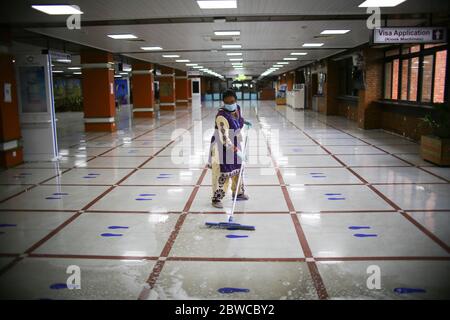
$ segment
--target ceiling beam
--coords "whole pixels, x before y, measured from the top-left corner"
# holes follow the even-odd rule
[[[366,20],[370,14],[329,14],[327,15],[257,15],[259,16],[246,15],[220,16],[226,20],[226,22],[241,22],[239,23],[250,22],[301,21],[338,21],[361,20]],[[198,23],[214,23],[214,17],[184,17],[162,18],[131,19],[109,20],[81,20],[82,27],[107,26],[143,25],[160,24]],[[39,22],[33,23],[6,23],[0,24],[0,26],[9,26],[27,28],[49,28],[66,27],[66,21],[62,22],[49,22],[43,23]],[[384,20],[399,19],[397,20],[425,19],[429,18],[430,13],[410,13],[408,14],[382,14],[381,17]],[[444,18],[448,18],[450,15],[446,13]],[[441,16],[444,13],[436,13]]]

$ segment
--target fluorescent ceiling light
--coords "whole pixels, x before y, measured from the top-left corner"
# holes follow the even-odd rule
[[[294,52],[289,55],[298,56],[304,56],[308,54],[309,53],[303,52]]]
[[[82,68],[80,67],[68,67],[69,70],[79,70]]]
[[[213,0],[197,0],[198,6],[202,9],[233,9],[237,8],[237,0],[217,0],[219,1]]]
[[[80,75],[83,73],[81,72],[73,72],[74,75]]]
[[[305,43],[304,42],[303,47],[320,47],[324,45],[324,43]]]
[[[285,58],[282,60],[289,61],[295,61],[299,59],[297,58]]]
[[[114,75],[115,78],[121,78],[123,76],[119,75]]]
[[[365,1],[358,6],[360,7],[394,7],[406,1],[407,0],[367,0]]]
[[[107,36],[113,39],[137,39],[137,37],[135,35],[131,34],[110,34]]]
[[[162,48],[158,46],[153,46],[149,47],[141,47],[141,49],[147,51],[151,51],[162,50]]]
[[[71,63],[71,60],[69,59],[58,59],[55,61],[62,63]]]
[[[228,53],[225,55],[230,56],[242,56],[242,53],[240,52],[236,52],[234,53]]]
[[[193,66],[194,69],[203,69],[203,67],[201,66]]]
[[[237,49],[242,48],[242,45],[238,44],[226,44],[222,45],[222,48],[225,49]]]
[[[170,54],[168,55],[162,55],[162,57],[167,58],[178,58],[181,56],[174,54]]]
[[[321,34],[326,35],[336,35],[345,34],[351,31],[349,30],[325,30],[321,32]]]
[[[187,63],[191,61],[187,59],[178,59],[180,60],[176,60],[176,62],[181,63]]]
[[[232,58],[228,60],[232,61],[241,61],[244,59],[240,58]]]
[[[50,15],[68,15],[79,14],[83,14],[83,12],[71,5],[31,5],[32,8]]]
[[[290,63],[288,62],[277,62],[278,65],[287,65]]]
[[[56,73],[63,73],[63,71],[61,70],[54,70],[51,72]]]
[[[214,31],[214,34],[217,36],[236,36],[240,35],[240,31]]]
[[[121,72],[118,74],[124,75],[128,75],[128,73],[126,72]]]
[[[187,63],[186,66],[198,66],[198,64],[194,63]]]

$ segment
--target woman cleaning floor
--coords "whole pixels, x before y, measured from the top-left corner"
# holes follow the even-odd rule
[[[237,186],[243,158],[242,133],[241,131],[245,124],[250,127],[251,123],[245,120],[242,116],[240,107],[237,103],[237,97],[234,91],[228,90],[223,93],[223,101],[224,105],[219,110],[215,119],[215,133],[211,140],[210,159],[209,163],[212,170],[212,205],[217,208],[223,208],[222,200],[226,194],[230,180],[232,181],[231,189],[234,196],[237,191],[237,200],[248,200],[249,198],[245,193],[243,179],[241,176],[241,181],[239,186]]]

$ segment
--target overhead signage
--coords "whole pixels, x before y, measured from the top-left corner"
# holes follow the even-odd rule
[[[373,34],[373,44],[399,44],[406,43],[410,44],[427,43],[445,43],[447,40],[447,32],[446,28],[440,27],[383,27],[374,29]]]

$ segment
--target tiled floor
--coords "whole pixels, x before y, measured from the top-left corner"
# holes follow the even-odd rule
[[[59,147],[64,157],[57,163],[27,163],[0,173],[0,298],[29,299],[436,299],[450,299],[450,169],[436,167],[420,158],[416,143],[380,130],[364,131],[357,128],[356,124],[340,117],[327,117],[311,112],[297,111],[268,102],[247,102],[241,103],[246,118],[252,122],[248,160],[244,178],[249,200],[236,203],[235,222],[256,226],[256,231],[217,230],[205,228],[205,222],[224,222],[232,206],[231,191],[225,197],[223,210],[211,207],[211,171],[205,168],[212,125],[218,102],[211,102],[172,112],[163,112],[157,119],[138,119],[120,122],[116,133],[86,133],[82,131],[82,114],[58,114],[60,126],[58,130]],[[81,269],[80,289],[67,289],[68,266],[77,266]],[[374,269],[379,274],[380,288],[367,286]],[[192,142],[186,148],[183,140]],[[231,293],[223,288],[235,288]]]

